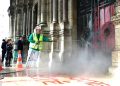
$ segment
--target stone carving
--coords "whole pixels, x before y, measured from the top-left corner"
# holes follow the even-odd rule
[[[115,11],[116,13],[120,13],[120,6],[116,7]]]
[[[112,20],[115,25],[119,25],[120,23],[120,3],[117,2],[115,5],[115,12],[116,12],[114,16],[112,17],[111,18],[111,22]]]
[[[120,24],[120,20],[115,20],[117,21],[113,21],[114,25],[119,25]]]

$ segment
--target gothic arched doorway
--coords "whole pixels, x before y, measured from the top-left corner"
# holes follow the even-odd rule
[[[106,52],[112,52],[113,48],[114,50],[115,44],[115,28],[113,23],[112,22],[108,22],[106,23],[102,26],[101,33],[101,37],[102,49]]]

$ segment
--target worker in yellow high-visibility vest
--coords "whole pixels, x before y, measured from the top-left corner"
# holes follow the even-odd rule
[[[33,33],[29,36],[28,41],[30,42],[29,46],[28,55],[27,59],[26,66],[36,66],[37,60],[40,59],[40,52],[43,46],[43,42],[47,42],[51,40],[50,39],[42,34],[42,30],[40,26],[36,26]]]

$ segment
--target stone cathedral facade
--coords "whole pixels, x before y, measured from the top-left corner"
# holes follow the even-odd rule
[[[32,33],[35,26],[37,25],[41,25],[43,29],[44,33],[45,34],[54,37],[66,36],[70,36],[73,38],[71,39],[76,39],[77,33],[76,35],[77,26],[76,22],[77,22],[76,16],[77,18],[77,14],[76,9],[77,11],[76,1],[74,0],[10,0],[9,14],[10,20],[10,37],[13,38],[17,37],[22,35],[27,36],[31,33]],[[73,33],[75,34],[70,34]]]
[[[73,54],[76,54],[74,50],[77,50],[78,46],[77,47],[76,43],[81,44],[81,43],[84,44],[84,42],[80,41],[79,43],[79,40],[83,39],[83,41],[88,41],[92,44],[93,48],[102,49],[102,51],[106,53],[111,55],[110,58],[112,59],[112,63],[111,61],[113,67],[112,67],[108,70],[111,71],[119,66],[120,62],[120,56],[119,58],[120,52],[119,50],[120,46],[120,25],[120,21],[119,16],[120,18],[120,11],[119,13],[120,7],[120,0],[10,0],[10,6],[8,10],[9,14],[10,27],[9,29],[10,33],[9,36],[15,40],[16,37],[23,35],[27,37],[30,33],[32,33],[35,26],[37,25],[41,25],[43,29],[43,33],[48,36],[52,38],[57,38],[58,42],[53,43],[49,43],[50,45],[49,57],[59,57],[61,61],[62,59],[63,54],[64,55],[68,57],[72,57]],[[54,48],[57,51],[53,53]],[[51,63],[52,59],[50,59]]]
[[[61,62],[63,59],[63,53],[66,57],[66,55],[71,55],[72,49],[72,40],[75,40],[77,39],[77,8],[76,1],[74,0],[10,0],[10,6],[8,10],[9,16],[10,27],[9,30],[10,34],[8,35],[15,41],[16,41],[18,37],[23,35],[27,38],[32,32],[33,34],[34,27],[37,25],[41,25],[41,26],[43,30],[43,34],[49,37],[54,40],[55,39],[57,39],[57,42],[48,42],[44,43],[44,47],[45,46],[42,51],[43,57],[51,58],[50,61],[50,62],[52,61],[52,57],[59,57]],[[24,51],[28,51],[28,46],[26,46]],[[75,42],[77,41],[73,41]],[[27,54],[27,52],[25,53]],[[25,56],[27,57],[27,55]],[[49,53],[46,53],[47,52]]]
[[[69,0],[10,0],[9,14],[10,26],[9,31],[10,29],[10,37],[14,39],[14,41],[16,37],[23,35],[27,37],[28,36],[33,32],[35,26],[37,25],[41,25],[43,29],[43,33],[48,36],[54,39],[55,38],[56,39],[66,41],[66,40],[70,41],[65,44],[69,43],[74,40],[75,41],[73,42],[78,41],[80,46],[85,46],[85,42],[87,42],[93,47],[99,49],[103,49],[104,52],[112,53],[110,52],[114,49],[115,43],[115,28],[113,23],[111,20],[112,16],[116,15],[115,14],[115,4],[116,0]]]

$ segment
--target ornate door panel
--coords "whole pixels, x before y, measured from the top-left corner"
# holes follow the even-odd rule
[[[113,23],[111,22],[111,18],[114,14],[114,5],[112,4],[113,5],[109,5],[105,7],[96,7],[94,13],[94,35],[93,39],[94,47],[96,48],[100,48],[106,52],[111,52],[114,47],[115,43],[115,32]]]

